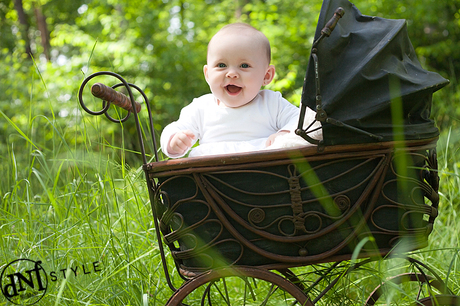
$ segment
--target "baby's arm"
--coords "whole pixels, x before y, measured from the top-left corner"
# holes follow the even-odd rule
[[[183,155],[187,150],[191,148],[194,138],[195,140],[195,135],[190,130],[186,130],[184,131],[180,131],[176,133],[171,137],[169,143],[168,141],[167,152],[172,156],[176,156]]]
[[[268,147],[274,143],[276,137],[278,137],[278,136],[290,133],[290,131],[288,130],[281,130],[269,136],[266,142],[266,147]]]

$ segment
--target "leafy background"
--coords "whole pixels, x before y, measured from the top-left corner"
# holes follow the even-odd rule
[[[295,104],[299,103],[299,92],[308,61],[309,50],[321,4],[319,0],[306,2],[289,0],[252,1],[248,0],[204,1],[103,1],[1,0],[0,4],[1,24],[1,93],[0,101],[2,111],[15,123],[22,124],[28,121],[23,110],[31,107],[34,115],[43,115],[67,122],[79,113],[76,97],[78,87],[84,76],[97,71],[108,70],[116,72],[132,83],[144,89],[153,106],[156,126],[158,130],[176,118],[180,109],[194,98],[209,91],[202,74],[208,40],[220,27],[230,22],[241,21],[250,23],[264,32],[270,39],[273,49],[273,63],[277,68],[276,80],[269,88],[280,91]],[[354,2],[364,14],[407,19],[409,35],[425,68],[437,71],[452,81],[451,87],[437,95],[434,112],[440,129],[456,127],[459,113],[456,76],[460,68],[459,36],[460,32],[459,1],[406,0],[358,1]],[[25,24],[20,22],[17,8],[20,3],[26,15]],[[9,135],[8,124],[3,123],[2,143]],[[44,16],[46,23],[40,26],[38,15]],[[117,128],[107,128],[108,134],[117,132]],[[26,49],[32,52],[33,60],[25,54]]]

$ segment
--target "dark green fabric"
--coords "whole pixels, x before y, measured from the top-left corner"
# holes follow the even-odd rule
[[[403,124],[404,138],[407,140],[432,138],[438,135],[438,131],[430,117],[432,93],[448,84],[448,80],[435,73],[424,70],[417,59],[414,49],[408,37],[405,20],[392,20],[376,17],[364,16],[351,2],[344,0],[324,0],[315,35],[315,40],[321,36],[321,30],[334,14],[338,7],[345,9],[345,15],[341,18],[331,36],[323,39],[318,46],[319,72],[323,108],[329,117],[366,131],[382,136],[384,141],[392,141],[394,127],[391,111],[392,99],[401,98],[403,105]],[[326,145],[353,143],[376,142],[373,138],[323,122],[323,137]],[[316,109],[316,92],[314,66],[312,58],[310,58],[301,102],[314,110]]]

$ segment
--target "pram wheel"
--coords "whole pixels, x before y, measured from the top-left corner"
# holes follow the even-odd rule
[[[388,298],[390,298],[393,304],[395,301],[399,301],[398,305],[460,305],[460,298],[449,294],[446,284],[433,277],[420,273],[407,273],[392,277],[380,285],[371,293],[366,302],[365,306],[378,305],[388,305]],[[412,292],[413,296],[409,296],[407,292]]]
[[[205,272],[184,283],[169,300],[167,305],[271,305],[308,305],[312,306],[313,304],[299,287],[278,274],[265,270],[248,267],[239,267],[235,268],[223,268]]]
[[[418,301],[416,305],[435,306],[459,306],[460,304],[460,299],[458,296],[452,295],[437,295],[433,297],[428,297]]]

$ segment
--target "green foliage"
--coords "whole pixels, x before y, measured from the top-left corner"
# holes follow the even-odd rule
[[[194,98],[210,91],[202,75],[202,67],[205,63],[207,42],[220,27],[230,22],[240,21],[250,23],[264,32],[271,42],[273,50],[273,62],[277,69],[275,80],[268,88],[281,91],[292,103],[299,104],[299,94],[308,61],[310,48],[321,4],[320,0],[311,1],[307,4],[295,0],[183,1],[109,1],[105,0],[89,1],[63,1],[49,0],[40,2],[50,32],[52,51],[52,63],[44,63],[41,53],[39,33],[31,4],[24,0],[24,7],[30,22],[29,35],[35,59],[42,72],[49,75],[48,86],[58,86],[71,97],[56,107],[57,120],[60,116],[58,108],[62,107],[66,109],[65,113],[75,113],[75,100],[76,90],[83,75],[102,70],[114,71],[144,89],[151,100],[155,113],[156,126],[158,130],[177,118],[180,109]],[[454,80],[460,68],[458,45],[460,30],[459,1],[398,1],[394,0],[368,1],[356,0],[355,4],[364,14],[407,19],[411,38],[422,63],[430,69],[435,69],[445,76]],[[17,15],[12,1],[0,0],[1,23],[2,69],[6,82],[0,86],[7,94],[0,97],[0,103],[11,104],[12,100],[24,100],[26,89],[18,90],[15,85],[24,84],[16,81],[30,77],[30,71],[23,69],[34,66],[23,53],[24,47]],[[436,118],[443,128],[456,123],[458,99],[449,102],[438,99],[435,104]],[[451,85],[454,93],[458,92],[456,83]],[[10,110],[22,107],[10,105]],[[41,81],[35,79],[34,87]],[[19,99],[17,92],[23,93]]]

